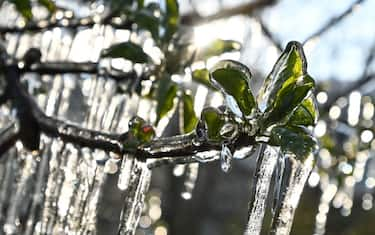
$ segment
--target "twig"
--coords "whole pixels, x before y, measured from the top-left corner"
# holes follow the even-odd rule
[[[129,133],[117,134],[111,134],[82,128],[76,125],[65,122],[46,115],[38,106],[33,99],[21,85],[19,80],[20,76],[19,68],[15,65],[5,67],[5,76],[12,103],[17,110],[17,115],[20,125],[19,135],[12,135],[12,140],[19,137],[25,146],[37,150],[39,147],[39,139],[40,131],[49,136],[61,138],[63,141],[91,148],[95,148],[120,154],[129,153],[134,153],[134,149],[125,149],[123,145],[131,139]],[[143,160],[151,158],[162,158],[166,157],[175,158],[184,157],[194,155],[199,152],[203,152],[211,150],[218,150],[222,147],[220,143],[212,143],[208,142],[196,143],[196,137],[194,132],[187,135],[180,135],[171,137],[154,139],[149,143],[138,147],[135,154],[139,159]],[[241,136],[231,145],[235,148],[251,145],[255,143],[254,137],[250,137],[245,134],[241,134]],[[0,149],[5,149],[13,146],[7,143],[10,141],[1,141],[9,139],[4,134],[4,139],[1,135],[0,142]]]
[[[267,25],[265,25],[263,21],[260,17],[256,17],[256,19],[260,25],[263,33],[276,48],[280,53],[281,51],[282,53],[283,49],[281,42],[277,39],[275,35],[274,36],[268,28]]]
[[[302,44],[306,44],[308,41],[313,40],[313,39],[318,37],[330,29],[335,25],[341,22],[345,17],[349,15],[354,11],[356,7],[363,3],[366,0],[357,0],[347,8],[344,12],[339,15],[334,17],[331,19],[322,27],[314,33],[307,37]]]
[[[360,88],[364,85],[370,81],[375,78],[375,73],[373,73],[369,74],[370,65],[371,65],[375,58],[375,40],[366,59],[364,69],[362,74],[360,78],[355,82],[349,86],[342,90],[336,94],[330,97],[323,107],[323,110],[327,110],[341,97],[349,95],[351,92]]]
[[[0,156],[1,156],[11,147],[12,147],[18,138],[18,132],[16,126],[14,122],[8,125],[8,126],[1,130],[0,135]]]
[[[92,16],[81,18],[75,18],[50,21],[46,20],[42,20],[37,22],[31,22],[22,27],[17,26],[13,26],[9,27],[3,26],[0,27],[0,34],[9,33],[16,33],[29,31],[30,32],[35,32],[47,30],[59,27],[67,29],[76,29],[80,27],[91,27],[97,24],[110,25],[118,29],[130,29],[133,22],[128,20],[121,23],[116,23],[111,20],[115,16],[112,14],[106,16],[101,20],[97,20]]]
[[[46,74],[52,75],[70,73],[81,73],[96,74],[104,76],[108,76],[117,81],[131,79],[135,79],[137,75],[135,71],[133,70],[129,72],[125,72],[119,71],[114,70],[100,69],[98,63],[84,62],[85,63],[66,62],[60,61],[62,62],[46,62],[34,64],[30,67],[26,67],[21,69],[21,73],[32,72],[37,73],[41,75]]]
[[[222,19],[237,15],[249,15],[256,11],[272,5],[277,1],[275,0],[259,0],[251,2],[232,8],[224,9],[223,9],[219,11],[219,12],[212,15],[206,16],[201,16],[194,12],[184,15],[181,18],[181,23],[187,25],[196,25],[210,22],[215,20]]]

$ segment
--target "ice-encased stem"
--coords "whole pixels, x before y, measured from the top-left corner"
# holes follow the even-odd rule
[[[124,154],[121,165],[118,181],[118,188],[121,190],[126,190],[129,186],[131,175],[132,168],[134,161],[134,156],[130,154]]]
[[[249,210],[248,221],[244,235],[255,235],[260,234],[262,226],[263,219],[265,212],[266,206],[266,202],[268,195],[273,173],[278,157],[279,153],[279,149],[265,144],[262,144],[259,149],[257,161],[257,167],[254,174],[253,183],[253,190],[250,199],[250,206]]]
[[[304,161],[297,160],[295,156],[291,154],[285,154],[285,168],[283,177],[282,194],[280,200],[276,209],[271,228],[270,235],[288,235],[291,229],[295,212],[306,181],[312,169],[314,157],[311,153]]]

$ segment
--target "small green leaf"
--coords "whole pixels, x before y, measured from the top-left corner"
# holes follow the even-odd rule
[[[164,21],[165,32],[163,38],[165,42],[169,42],[172,37],[177,30],[179,23],[179,8],[178,1],[176,0],[165,0],[166,9]]]
[[[292,77],[286,81],[277,93],[276,98],[270,109],[266,112],[266,118],[263,125],[267,126],[280,122],[285,118],[306,98],[310,91],[314,88],[315,84],[314,80],[310,76],[307,75],[300,77],[296,80]]]
[[[199,83],[206,86],[212,89],[217,90],[211,84],[210,80],[209,79],[209,73],[208,69],[204,68],[205,69],[198,69],[193,71],[192,74],[192,79],[198,83]]]
[[[28,21],[32,19],[33,17],[32,11],[31,2],[30,0],[10,0],[14,5],[15,3],[16,10]]]
[[[239,42],[232,40],[228,40],[216,39],[207,46],[203,48],[199,49],[196,58],[198,60],[205,60],[213,56],[218,56],[224,53],[229,52],[238,51],[241,49],[241,45]]]
[[[157,124],[160,120],[162,118],[173,108],[174,104],[174,100],[177,94],[178,86],[174,83],[169,80],[170,79],[163,78],[159,83],[158,89],[157,91],[157,95],[156,100],[157,98],[157,106],[156,108],[157,118],[156,122]]]
[[[150,57],[146,54],[140,46],[131,42],[124,42],[122,43],[114,44],[108,48],[103,50],[101,56],[105,58],[105,57],[116,58],[121,58],[129,60],[135,63],[146,63],[150,61]]]
[[[210,79],[213,85],[223,92],[229,107],[233,113],[240,117],[244,116],[249,117],[253,114],[257,106],[250,87],[250,80],[252,76],[248,68],[244,65],[238,62],[230,60],[224,60],[217,63],[210,71]]]
[[[140,9],[144,7],[144,0],[137,0],[137,8]]]
[[[304,99],[300,105],[296,108],[290,117],[288,121],[289,126],[290,125],[295,125],[312,126],[316,124],[318,117],[318,110],[316,106],[315,100],[313,97],[309,97],[305,99]]]
[[[183,120],[181,120],[181,123],[183,123],[183,128],[182,128],[184,133],[188,133],[195,129],[196,125],[197,125],[198,119],[196,116],[194,109],[194,104],[192,96],[186,93],[185,92],[182,96],[182,103],[181,101],[182,106],[180,109],[180,118],[183,118]]]
[[[56,11],[56,7],[55,3],[51,0],[38,0],[38,3],[46,8],[50,13],[54,13]]]
[[[141,9],[143,10],[136,11],[134,17],[134,21],[139,27],[140,28],[148,30],[151,34],[154,40],[158,40],[159,36],[159,19],[153,15],[153,13],[147,9]]]
[[[266,79],[264,84],[261,89],[258,96],[258,102],[260,105],[262,111],[271,108],[277,98],[277,94],[287,80],[289,80],[289,83],[297,81],[301,77],[307,74],[307,65],[303,49],[301,44],[297,42],[289,42],[286,48],[277,61],[273,68],[271,72]]]
[[[204,124],[208,141],[215,142],[220,142],[222,139],[220,132],[221,128],[224,126],[225,122],[225,118],[223,114],[217,109],[212,107],[208,107],[204,109],[203,110],[201,114],[201,119]]]
[[[137,116],[136,116],[129,121],[129,131],[139,142],[143,144],[144,143],[150,142],[154,137],[155,136],[155,132],[152,126],[148,124],[147,124],[145,120]]]
[[[270,144],[280,146],[282,151],[285,153],[292,153],[296,155],[297,159],[304,161],[308,156],[316,151],[318,145],[316,140],[307,128],[299,126],[276,126],[271,130]]]

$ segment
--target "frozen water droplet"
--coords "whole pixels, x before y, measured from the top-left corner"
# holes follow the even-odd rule
[[[112,159],[110,159],[106,161],[104,168],[104,172],[108,174],[115,174],[118,170],[118,166],[116,161]]]
[[[228,139],[233,139],[238,133],[238,127],[232,123],[225,123],[220,130],[220,136],[224,137]]]
[[[221,162],[221,166],[222,170],[226,173],[230,170],[232,163],[233,156],[231,151],[226,144],[223,144],[222,147],[221,154],[220,152]]]
[[[182,198],[186,200],[190,200],[192,198],[192,194],[189,192],[182,192],[181,195]]]

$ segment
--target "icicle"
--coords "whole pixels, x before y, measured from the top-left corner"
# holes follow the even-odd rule
[[[221,167],[222,170],[226,173],[231,169],[233,157],[231,150],[229,148],[226,144],[223,144],[222,147],[222,149],[220,153]]]
[[[249,205],[250,205],[248,218],[248,222],[246,228],[245,235],[255,235],[260,234],[262,226],[263,219],[265,212],[267,199],[273,172],[277,161],[279,152],[278,148],[263,144],[260,145],[257,162],[257,167],[254,174],[252,185],[252,193],[250,199]]]
[[[195,187],[196,181],[198,176],[199,168],[199,163],[192,163],[187,166],[187,171],[185,176],[184,189],[181,194],[181,197],[186,200],[188,200],[192,198],[193,191]]]
[[[122,211],[119,229],[119,235],[134,235],[137,227],[138,223],[143,207],[146,194],[148,190],[151,177],[151,171],[147,168],[146,164],[141,162],[135,161],[132,171],[132,175],[130,183],[126,194],[125,203],[124,207]]]
[[[129,186],[131,176],[132,172],[132,167],[134,162],[134,158],[133,156],[129,154],[125,154],[123,157],[121,165],[120,172],[118,180],[118,188],[121,190],[127,190],[127,189]]]
[[[306,181],[312,169],[313,165],[314,156],[311,154],[302,162],[296,159],[294,155],[286,154],[285,157],[286,162],[290,168],[286,171],[283,177],[283,184],[285,181],[282,198],[278,204],[273,220],[270,234],[274,235],[288,235],[290,232],[295,212]]]
[[[280,200],[281,189],[282,185],[282,177],[284,173],[285,163],[284,155],[280,152],[275,172],[274,187],[274,196],[272,204],[272,213],[274,216],[276,209],[276,208]]]

